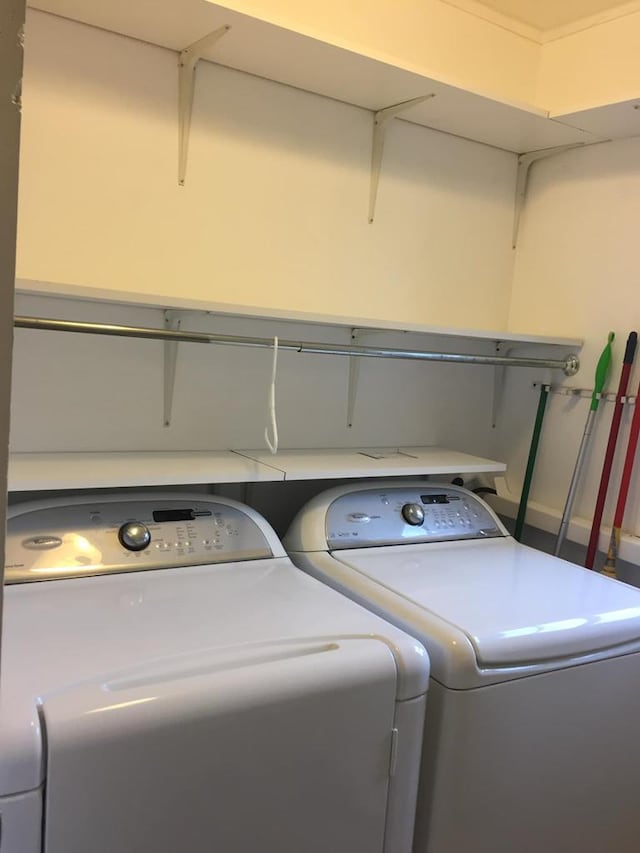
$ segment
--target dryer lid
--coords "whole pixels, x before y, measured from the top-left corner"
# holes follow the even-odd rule
[[[247,659],[257,666],[298,657],[312,675],[323,648],[360,637],[375,657],[380,646],[385,646],[396,666],[395,692],[398,699],[408,699],[426,692],[429,674],[429,657],[418,642],[294,567],[287,557],[226,564],[190,566],[177,569],[116,574],[41,583],[16,584],[5,589],[2,656],[2,690],[0,694],[0,797],[38,787],[43,780],[43,742],[39,709],[49,699],[79,685],[110,683],[126,677],[138,684],[142,681],[189,683],[205,665],[203,661],[215,658],[226,671],[236,667],[247,673]]]
[[[640,640],[640,590],[519,544],[510,538],[489,541],[436,543],[386,547],[334,552],[333,558],[386,589],[389,612],[382,614],[394,621],[394,608],[409,603],[423,609],[426,621],[435,617],[441,622],[442,632],[453,642],[462,632],[471,643],[480,669],[545,663],[588,654]],[[434,642],[425,634],[423,620],[418,615],[412,624],[404,623],[432,651]],[[431,654],[436,677],[436,654]]]

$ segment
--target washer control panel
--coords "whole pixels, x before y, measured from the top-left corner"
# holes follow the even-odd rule
[[[326,533],[328,546],[331,550],[382,545],[500,537],[508,535],[491,509],[478,497],[465,489],[448,485],[418,485],[414,488],[406,486],[354,491],[340,496],[331,503],[326,514]]]
[[[21,505],[10,514],[7,533],[5,580],[9,583],[44,580],[191,565],[237,561],[273,557],[273,551],[265,534],[251,511],[223,500],[196,498],[116,500],[98,500],[83,502],[54,501],[51,505]]]

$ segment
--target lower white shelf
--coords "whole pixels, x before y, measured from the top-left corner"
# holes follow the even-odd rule
[[[281,450],[275,456],[264,450],[214,451],[100,452],[11,453],[9,464],[9,491],[37,491],[61,489],[112,488],[124,486],[138,486],[244,482],[269,482],[289,480],[456,474],[506,471],[503,463],[460,452],[433,447]]]
[[[16,453],[9,456],[8,491],[38,491],[63,489],[112,488],[126,486],[155,486],[225,482],[251,482],[284,480],[282,471],[229,451],[204,451],[190,452],[158,451],[154,452],[72,452]]]
[[[504,472],[507,466],[503,463],[439,447],[384,448],[316,449],[282,450],[275,456],[264,450],[248,450],[236,451],[250,459],[276,467],[283,472],[285,480],[324,479],[397,476],[436,475],[489,472]]]

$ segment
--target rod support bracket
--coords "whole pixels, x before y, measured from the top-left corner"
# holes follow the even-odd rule
[[[165,428],[170,426],[171,422],[176,370],[178,347],[178,342],[173,340],[165,340],[163,344],[164,370],[163,424]],[[180,330],[181,322],[181,313],[173,310],[168,309],[164,311],[164,329],[176,332]]]
[[[496,429],[498,418],[502,404],[504,395],[504,388],[506,376],[506,370],[504,366],[498,365],[494,369],[493,395],[492,400],[491,423],[492,428]],[[513,349],[509,347],[505,350],[502,341],[496,341],[495,349],[496,355],[502,355],[509,357]]]
[[[348,394],[347,405],[347,427],[352,429],[354,417],[360,367],[360,359],[352,355],[349,359]],[[352,328],[350,335],[352,344],[357,345],[359,339],[363,333],[359,328]]]

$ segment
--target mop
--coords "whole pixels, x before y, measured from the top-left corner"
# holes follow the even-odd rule
[[[615,336],[613,332],[609,332],[607,343],[601,355],[597,365],[595,375],[594,388],[591,399],[591,403],[584,430],[563,513],[554,551],[555,556],[559,555],[566,536],[578,486],[584,465],[594,422],[599,406],[600,398],[609,370],[611,359],[611,344]]]

